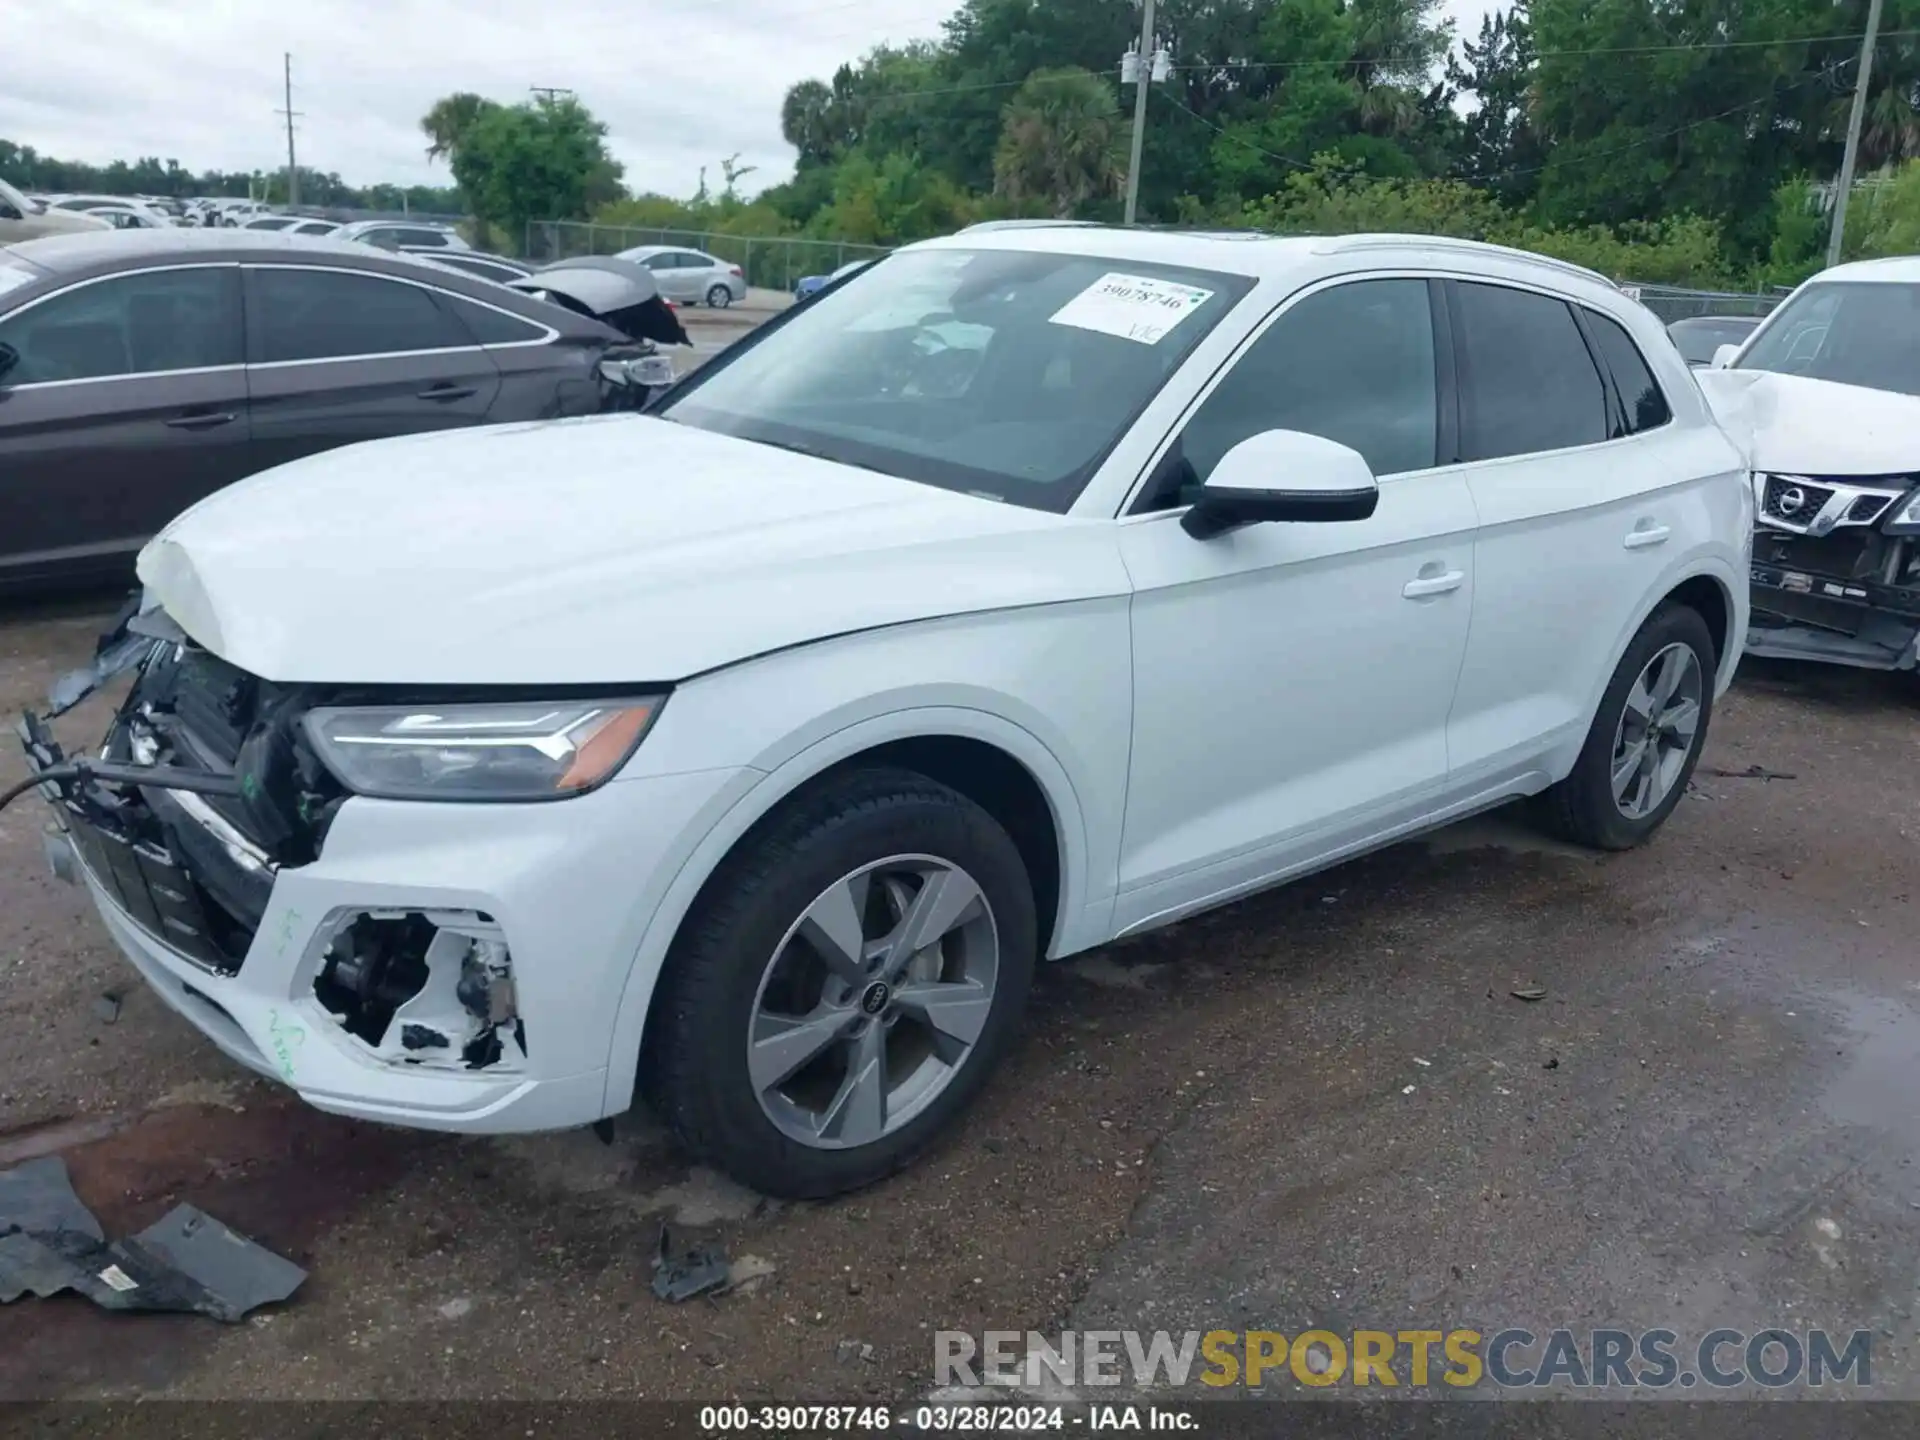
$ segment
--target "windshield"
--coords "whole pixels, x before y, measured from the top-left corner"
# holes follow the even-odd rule
[[[1196,344],[1253,284],[1248,277],[1076,255],[943,249],[897,253],[812,301],[733,360],[697,374],[657,412],[672,420],[930,484],[1053,511],[1066,511],[1118,438]]]
[[[1739,368],[1773,371],[1920,396],[1920,285],[1866,282],[1828,282],[1809,285],[1786,303],[1739,361]]]
[[[24,216],[39,213],[40,206],[4,181],[0,179],[0,200]]]

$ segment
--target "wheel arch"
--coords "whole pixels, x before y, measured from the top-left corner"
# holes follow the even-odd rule
[[[1659,584],[1652,587],[1613,642],[1606,665],[1601,669],[1585,709],[1586,723],[1564,745],[1563,762],[1552,766],[1556,778],[1566,773],[1584,742],[1614,673],[1636,635],[1661,606],[1676,601],[1702,614],[1716,645],[1716,696],[1730,683],[1744,639],[1745,608],[1735,593],[1729,567],[1709,555],[1677,569]]]
[[[1050,749],[1027,729],[991,712],[955,707],[930,707],[896,712],[862,721],[813,742],[760,776],[692,847],[648,920],[622,990],[611,1038],[603,1113],[619,1114],[631,1106],[640,1055],[656,985],[676,935],[717,869],[766,820],[797,794],[857,766],[888,763],[917,771],[967,794],[1007,827],[1034,880],[1043,958],[1079,948],[1092,925],[1085,917],[1089,844],[1082,810],[1069,775]]]

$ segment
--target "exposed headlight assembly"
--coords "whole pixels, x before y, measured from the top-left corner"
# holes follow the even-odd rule
[[[664,703],[663,695],[610,699],[364,707],[320,707],[305,716],[306,733],[325,764],[347,788],[360,795],[397,799],[510,802],[561,799],[591,791],[618,771],[635,750]]]
[[[1882,527],[1888,534],[1920,534],[1920,488],[1916,488],[1912,493],[1894,507],[1891,514]]]

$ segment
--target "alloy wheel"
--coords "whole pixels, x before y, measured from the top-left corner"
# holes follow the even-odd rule
[[[972,1056],[993,1007],[1001,951],[992,909],[978,883],[955,863],[929,855],[896,855],[864,866],[827,886],[790,927],[768,962],[755,997],[746,1037],[749,1080],[763,1111],[784,1134],[808,1146],[835,1150],[870,1144],[908,1124],[944,1091]]]
[[[1676,642],[1663,647],[1650,659],[1628,692],[1614,740],[1610,776],[1613,799],[1622,817],[1638,821],[1659,808],[1675,786],[1698,739],[1706,683],[1697,654],[1690,645]]]

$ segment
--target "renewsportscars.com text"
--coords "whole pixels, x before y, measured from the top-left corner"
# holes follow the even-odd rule
[[[1697,1389],[1871,1386],[1871,1331],[1716,1329],[1692,1338],[1667,1329],[1530,1330],[1515,1327],[1492,1332],[1457,1328],[1335,1331],[1311,1328],[1292,1335],[1267,1330],[1197,1332],[1067,1331],[1055,1336],[1019,1331],[935,1332],[936,1385],[1038,1387],[1049,1383],[1074,1387],[1258,1387],[1292,1383],[1313,1387],[1433,1387]]]

